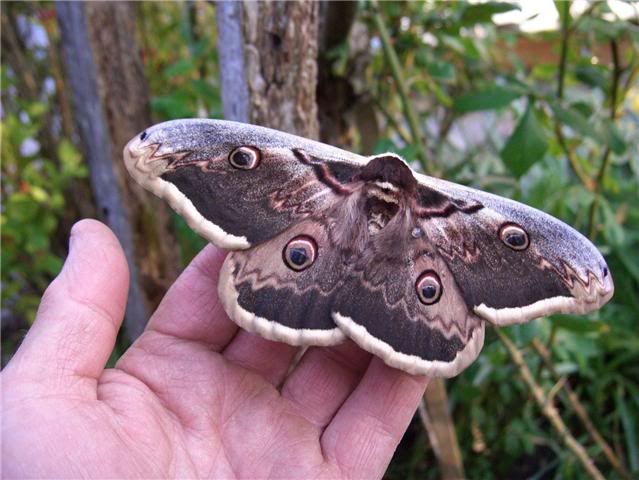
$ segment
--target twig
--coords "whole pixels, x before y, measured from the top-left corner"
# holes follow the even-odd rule
[[[596,216],[600,200],[604,177],[611,158],[611,149],[608,145],[604,151],[600,167],[595,180],[594,197],[589,214],[589,238],[594,239],[596,236]],[[617,111],[619,90],[619,86],[622,73],[622,68],[620,62],[617,39],[610,40],[611,55],[613,62],[613,75],[611,84],[610,99],[610,122],[615,122],[617,117]]]
[[[397,54],[392,44],[388,30],[380,13],[378,4],[376,0],[372,0],[371,4],[373,8],[373,19],[380,35],[381,42],[400,96],[406,117],[411,131],[413,143],[417,149],[420,162],[425,173],[430,173],[434,172],[434,166],[427,153],[425,147],[425,140],[419,122],[418,117],[409,98],[408,92]]]
[[[374,97],[374,101],[376,106],[390,125],[395,129],[402,141],[408,145],[412,143],[410,136],[402,126],[398,124],[397,120],[393,117],[391,113],[384,107],[377,97]]]
[[[561,45],[559,69],[557,83],[557,98],[560,103],[563,98],[567,59],[568,44],[570,33],[570,2],[565,0],[562,5]],[[594,187],[594,183],[590,177],[583,171],[574,152],[568,145],[564,136],[560,122],[556,119],[555,126],[555,133],[561,147],[568,159],[572,169],[581,182],[587,189],[592,191]]]
[[[440,378],[435,378],[430,380],[428,387],[425,392],[420,411],[420,415],[427,431],[428,436],[440,468],[440,476],[442,480],[457,480],[465,478],[461,453],[453,421],[448,408],[448,398],[444,381]]]
[[[570,15],[570,2],[563,2],[562,7],[561,43],[560,59],[557,90],[557,98],[559,99],[563,98],[563,91],[564,87],[567,58],[568,43],[569,37]]]
[[[559,380],[553,386],[549,391],[547,395],[547,401],[551,403],[554,402],[554,399],[560,391],[566,382],[566,378],[567,377],[563,376],[559,378]]]
[[[495,332],[499,338],[506,347],[513,361],[517,366],[522,377],[531,392],[534,399],[544,415],[549,421],[565,444],[575,455],[591,478],[599,480],[605,480],[601,472],[600,472],[584,448],[572,435],[563,421],[553,403],[548,401],[541,386],[534,379],[531,371],[525,361],[522,353],[513,343],[499,328],[495,328]]]
[[[594,425],[585,409],[579,400],[577,395],[568,383],[564,381],[563,386],[567,400],[570,406],[581,421],[593,440],[601,449],[605,456],[612,466],[623,478],[630,479],[631,477],[613,450],[601,435]],[[544,345],[537,339],[533,339],[532,345],[541,358],[548,369],[553,376],[558,377],[558,374],[551,359],[550,353]]]
[[[550,334],[546,343],[545,347],[547,350],[551,350],[555,339],[558,328],[554,322],[550,322],[552,323]],[[538,367],[535,378],[540,379],[543,371],[545,367],[545,363],[541,362]]]

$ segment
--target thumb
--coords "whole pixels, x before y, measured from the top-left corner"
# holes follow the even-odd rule
[[[119,241],[107,226],[95,220],[81,220],[71,229],[70,252],[59,275],[50,285],[44,294],[34,323],[20,348],[7,368],[16,368],[29,379],[41,384],[44,388],[59,387],[77,384],[78,376],[93,379],[99,377],[113,348],[117,333],[121,325],[125,309],[129,280],[127,263]]]

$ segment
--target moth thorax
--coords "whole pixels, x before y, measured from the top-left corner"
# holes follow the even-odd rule
[[[400,205],[399,194],[399,188],[388,182],[375,181],[367,185],[365,209],[367,217],[368,232],[373,235],[382,230],[391,219],[397,214]]]

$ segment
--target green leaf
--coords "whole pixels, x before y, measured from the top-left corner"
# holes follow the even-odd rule
[[[29,192],[34,200],[40,203],[43,203],[49,200],[49,194],[44,189],[39,186],[35,185],[32,185],[29,190]]]
[[[487,3],[468,4],[468,6],[464,9],[459,22],[464,25],[479,23],[491,23],[493,15],[514,10],[519,10],[520,8],[517,4],[505,2],[485,2]]]
[[[616,124],[611,121],[606,121],[603,130],[603,134],[606,138],[606,143],[615,154],[620,155],[626,151],[627,145],[623,137]]]
[[[163,74],[165,78],[169,78],[177,76],[182,76],[194,70],[196,67],[194,63],[191,59],[187,58],[179,60],[165,70]]]
[[[639,471],[639,446],[637,436],[637,420],[632,411],[627,405],[624,398],[624,393],[622,389],[618,387],[616,398],[617,407],[625,435],[626,449],[631,470],[634,472]]]
[[[592,116],[594,112],[594,110],[593,106],[589,103],[585,101],[579,101],[574,103],[573,104],[572,102],[571,107],[575,109],[584,116],[588,118]]]
[[[467,53],[465,46],[460,39],[455,36],[443,34],[441,36],[441,43],[449,49],[455,52],[463,55]]]
[[[453,107],[457,112],[462,113],[485,110],[490,110],[502,108],[509,105],[512,101],[520,97],[522,93],[514,89],[500,86],[494,86],[467,93],[453,100]]]
[[[589,86],[598,87],[604,90],[608,89],[608,83],[606,75],[606,70],[603,66],[586,65],[576,66],[574,73],[577,79]]]
[[[508,141],[501,152],[501,156],[506,166],[518,177],[522,175],[535,163],[543,157],[548,148],[548,139],[545,131],[538,121],[537,115],[530,101],[526,110]]]
[[[563,124],[570,127],[576,132],[593,139],[600,143],[605,144],[607,143],[605,138],[595,127],[592,121],[587,118],[577,109],[570,107],[563,107],[557,102],[551,102],[550,105],[557,119]]]
[[[87,175],[87,171],[86,166],[82,164],[82,156],[73,144],[68,140],[63,138],[58,145],[57,153],[61,163],[62,171],[65,175],[72,176],[83,177]]]
[[[609,243],[614,246],[624,245],[626,240],[626,231],[620,223],[615,211],[613,207],[605,197],[601,197],[600,202],[599,209],[601,213],[604,227],[604,234]]]
[[[633,278],[639,283],[639,258],[633,254],[635,252],[629,252],[626,245],[619,246],[615,246],[614,249],[615,254],[618,256],[621,262],[626,268]]]
[[[624,35],[626,32],[630,31],[630,24],[625,21],[609,21],[599,18],[589,16],[582,19],[579,23],[579,30],[590,33],[591,32],[595,32],[598,36],[608,40],[617,38]]]
[[[207,82],[202,80],[193,80],[191,83],[194,90],[200,98],[207,102],[211,102],[216,100],[219,96],[219,92],[214,86]]]
[[[373,148],[373,154],[379,154],[387,152],[391,152],[398,153],[399,148],[391,139],[387,138],[380,138],[376,143]]]
[[[436,79],[442,81],[447,82],[451,82],[455,81],[456,76],[455,67],[451,63],[443,61],[433,61],[426,64],[426,69],[431,76]]]
[[[167,118],[186,118],[195,116],[195,113],[193,109],[190,105],[190,99],[185,92],[176,92],[176,94],[152,98],[151,103],[152,109],[160,113]]]
[[[44,103],[38,102],[34,102],[27,105],[26,110],[28,114],[32,121],[35,120],[41,116],[47,111],[49,107]]]
[[[62,267],[63,261],[58,257],[50,253],[38,262],[38,267],[53,276],[58,274]]]
[[[609,327],[605,322],[597,321],[590,321],[582,316],[577,316],[561,314],[556,314],[549,317],[550,321],[556,326],[571,331],[581,333],[587,333],[596,332],[603,333],[609,331]]]

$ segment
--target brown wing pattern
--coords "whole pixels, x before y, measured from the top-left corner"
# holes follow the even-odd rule
[[[201,215],[224,231],[245,238],[252,245],[268,240],[295,223],[307,217],[312,213],[329,208],[340,195],[318,177],[318,169],[312,164],[297,156],[289,149],[265,148],[259,150],[260,164],[252,170],[235,169],[228,161],[228,155],[220,155],[207,160],[195,158],[190,162],[184,159],[179,165],[169,167],[161,179],[174,185],[190,200]],[[344,169],[355,170],[355,166],[344,164]]]
[[[274,238],[245,251],[232,252],[226,259],[219,284],[220,297],[230,317],[243,327],[271,339],[298,345],[328,345],[341,342],[344,336],[331,318],[331,308],[342,278],[343,264],[339,251],[332,248],[326,225],[315,220],[297,223]],[[317,244],[317,259],[311,267],[303,271],[297,272],[288,267],[283,258],[283,253],[288,243],[300,235],[311,236]]]
[[[435,253],[424,238],[410,240],[411,245],[400,255],[382,257],[373,265],[365,261],[356,263],[345,275],[334,304],[334,319],[343,331],[363,348],[381,357],[390,365],[412,373],[447,377],[455,375],[471,363],[478,355],[484,340],[484,321],[467,308],[453,276],[441,256]],[[443,289],[438,303],[427,305],[421,302],[417,293],[416,284],[420,275],[427,271],[437,272]]]

